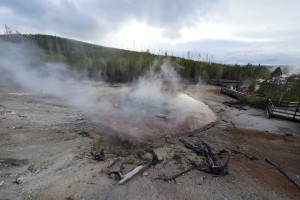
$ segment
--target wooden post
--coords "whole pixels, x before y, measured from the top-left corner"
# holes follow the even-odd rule
[[[299,100],[293,117],[293,120],[295,120],[297,112],[298,111],[299,111],[300,102],[300,98]]]

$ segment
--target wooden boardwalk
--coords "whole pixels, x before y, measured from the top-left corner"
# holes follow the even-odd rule
[[[268,118],[273,117],[283,118],[298,121],[300,121],[300,100],[297,102],[283,102],[279,105],[275,106],[271,100],[269,98],[268,100],[264,97],[259,96],[255,96],[252,94],[240,91],[233,90],[228,87],[222,87],[221,89],[221,93],[232,97],[238,100],[242,100],[248,97],[261,99],[265,101],[268,101],[268,104],[266,108],[267,116]]]
[[[289,119],[297,121],[300,121],[300,109],[299,111],[300,104],[300,100],[297,102],[284,102],[279,106],[275,106],[271,100],[269,98],[269,102],[268,105],[266,109],[267,115],[268,118],[272,117],[276,117]]]

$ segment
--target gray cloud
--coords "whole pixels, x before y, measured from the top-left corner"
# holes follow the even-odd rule
[[[34,30],[33,31],[41,33],[55,33],[60,35],[69,36],[80,39],[86,39],[93,36],[97,30],[97,22],[88,12],[86,13],[79,9],[75,4],[70,1],[62,1],[58,4],[50,1],[37,1],[39,0],[21,1],[14,0],[10,1],[4,0],[0,2],[0,9],[4,8],[10,11],[6,15],[6,17],[2,15],[2,24],[7,24],[11,27],[11,22],[15,29],[17,29],[22,32],[23,28],[25,32]],[[30,29],[26,28],[30,26]]]
[[[176,52],[182,49],[179,55],[183,55],[188,49],[197,52],[207,52],[227,61],[229,57],[234,62],[244,62],[246,57],[251,62],[262,61],[262,63],[275,62],[293,64],[300,64],[300,41],[299,37],[300,31],[300,14],[298,10],[300,6],[300,0],[288,0],[284,1],[278,0],[213,0],[209,1],[201,0],[116,0],[42,0],[28,0],[24,1],[14,0],[0,0],[0,24],[6,24],[13,29],[25,33],[37,33],[52,34],[102,44],[113,46],[117,44],[111,39],[127,24],[131,22],[143,23],[160,30],[163,38],[171,40],[181,38],[180,29],[196,27],[200,22],[207,23],[220,24],[225,27],[231,36],[226,42],[224,37],[216,40],[208,40],[192,41],[187,38],[187,43],[174,46],[166,43],[155,43],[145,47],[157,49],[163,47],[170,51]]]
[[[300,23],[300,12],[299,14],[300,1],[296,0],[288,0],[284,1],[278,0],[263,0],[265,1],[255,0],[248,1],[246,0],[228,0],[214,11],[221,14],[215,18],[221,24],[225,25],[233,36],[238,40],[251,41],[257,42],[258,41],[271,41],[281,43],[281,49],[284,50],[285,46],[294,43],[299,43]],[[292,50],[299,50],[299,47]]]
[[[300,52],[299,47],[298,49],[299,44],[289,41],[290,46],[286,46],[286,42],[252,42],[229,40],[201,40],[199,41],[194,41],[179,45],[167,45],[163,48],[169,52],[173,51],[173,54],[179,56],[187,58],[187,54],[188,50],[192,59],[205,61],[210,60],[214,62],[218,62],[228,64],[246,64],[250,63],[255,64],[266,64],[273,65],[284,64],[291,65],[295,68],[297,68],[300,70],[299,58]],[[283,47],[288,50],[282,51]]]
[[[193,26],[199,19],[212,5],[213,3],[200,0],[192,0],[187,2],[183,0],[171,1],[172,0],[161,1],[149,0],[141,1],[119,0],[109,1],[111,0],[103,0],[99,1],[93,0],[82,0],[72,1],[68,0],[52,1],[47,0],[43,1],[35,0],[20,1],[16,0],[0,0],[0,8],[4,8],[9,9],[12,13],[11,17],[2,19],[2,23],[9,24],[12,22],[16,23],[20,19],[24,24],[16,24],[17,28],[21,30],[27,26],[32,26],[36,29],[45,32],[57,32],[62,35],[71,36],[78,38],[91,39],[97,39],[112,31],[117,31],[126,21],[135,19],[144,21],[151,26],[158,27],[163,29],[164,36],[172,38],[181,36],[175,30],[187,26]]]

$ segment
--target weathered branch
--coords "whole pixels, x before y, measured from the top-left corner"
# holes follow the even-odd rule
[[[244,153],[233,149],[228,149],[231,150],[232,153],[239,154],[243,155],[250,160],[258,160],[258,158],[254,156],[250,156]]]
[[[270,160],[266,159],[265,160],[266,162],[274,167],[282,174],[294,185],[299,189],[297,190],[300,190],[300,186],[291,178],[289,178],[291,177],[287,175],[283,170],[284,169],[282,169],[278,166],[271,162]]]
[[[117,183],[122,184],[126,182],[130,179],[135,175],[147,168],[149,167],[149,164],[144,164],[146,165],[142,165],[135,168],[131,171],[122,177],[122,179]]]

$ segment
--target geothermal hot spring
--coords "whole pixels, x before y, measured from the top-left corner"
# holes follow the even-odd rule
[[[92,121],[105,129],[103,130],[109,135],[116,134],[121,137],[131,136],[137,138],[159,137],[165,135],[177,134],[194,130],[202,127],[209,123],[216,121],[216,116],[207,105],[185,94],[183,89],[180,89],[180,78],[176,72],[174,67],[168,61],[164,62],[161,66],[153,64],[156,70],[151,70],[145,75],[129,85],[118,87],[111,87],[106,83],[96,83],[69,69],[69,67],[63,63],[35,63],[36,58],[33,50],[28,53],[28,46],[3,43],[0,43],[1,54],[0,65],[1,75],[8,76],[7,80],[13,80],[29,92],[36,93],[46,93],[60,98],[65,103],[78,108],[89,116]],[[18,54],[18,60],[13,56]]]
[[[98,106],[93,109],[96,114],[95,115],[99,123],[107,127],[120,136],[131,136],[135,138],[141,138],[158,137],[166,135],[172,135],[195,130],[200,128],[208,124],[216,121],[216,116],[208,106],[201,102],[189,96],[182,91],[174,90],[174,86],[166,85],[161,82],[145,82],[147,81],[139,83],[137,87],[108,87],[104,89],[102,88],[98,93]]]

